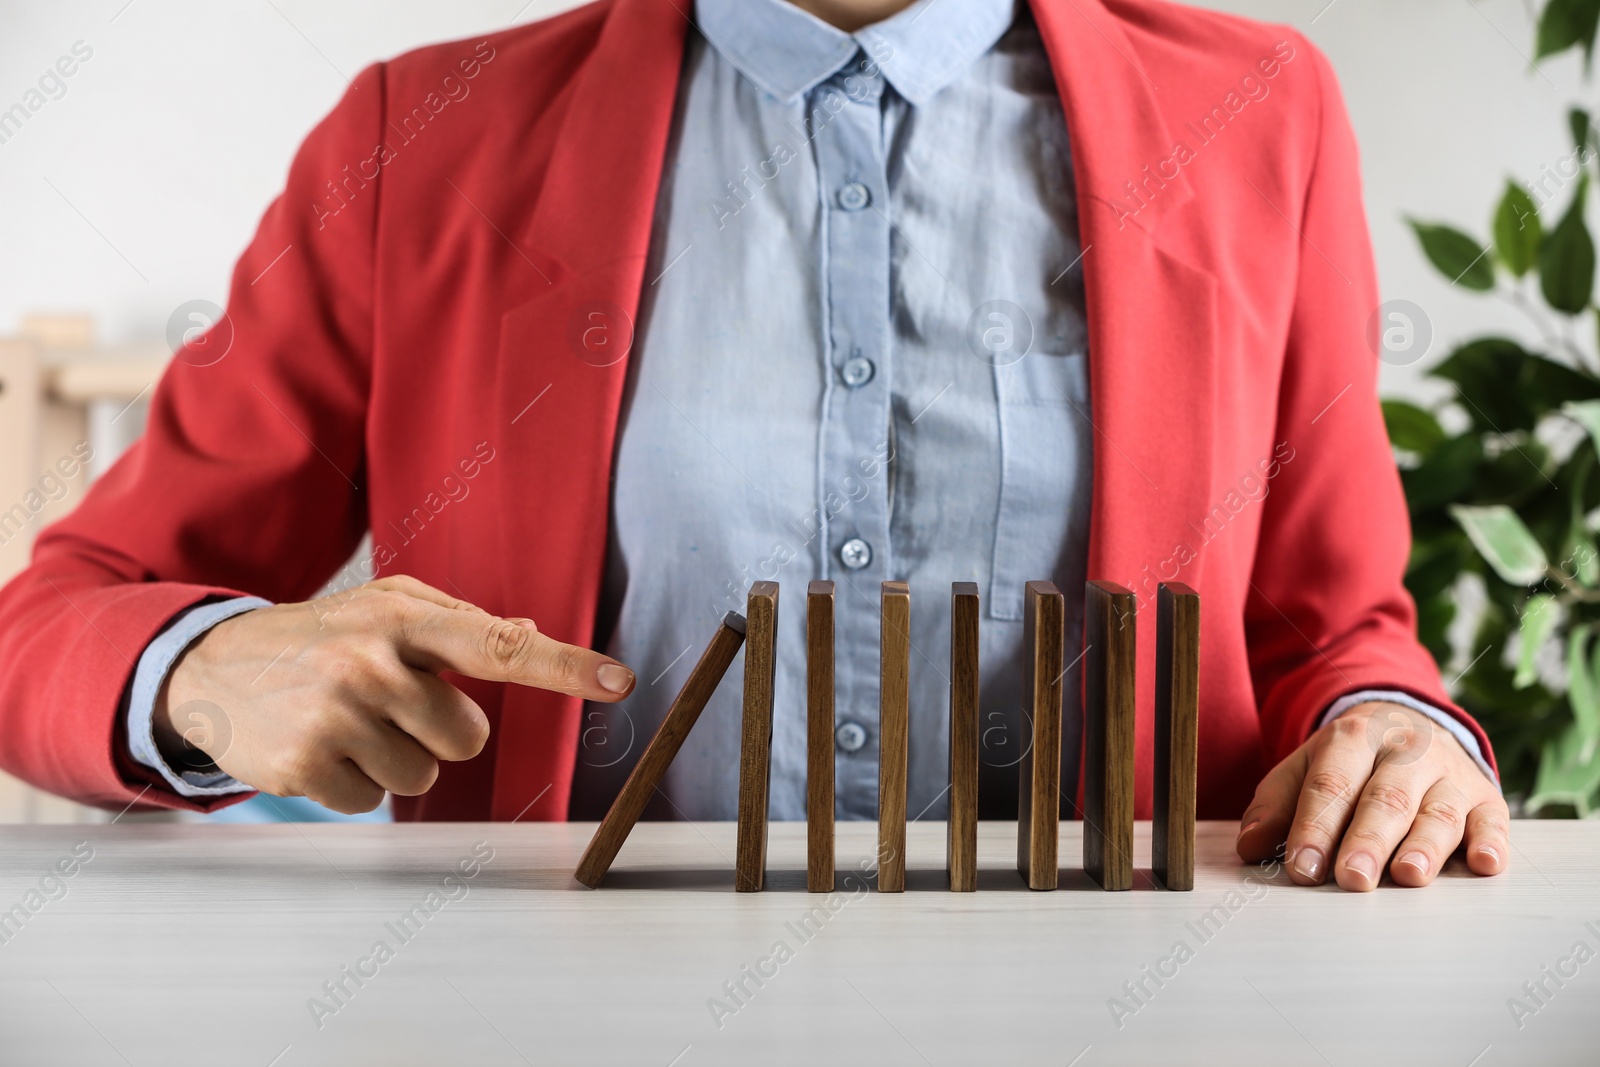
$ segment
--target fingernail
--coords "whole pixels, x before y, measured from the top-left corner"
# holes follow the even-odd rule
[[[1239,833],[1241,837],[1261,824],[1259,819],[1257,820],[1253,820],[1243,826]]]
[[[533,620],[528,618],[511,618],[506,620],[524,628],[533,629],[538,629]]]
[[[1376,863],[1370,855],[1364,852],[1358,852],[1352,854],[1345,862],[1346,869],[1358,875],[1367,882],[1372,882],[1376,880]]]
[[[602,687],[613,693],[625,693],[631,688],[634,678],[633,673],[627,668],[615,663],[606,663],[599,667],[597,674],[598,681]]]
[[[1418,872],[1424,875],[1429,874],[1430,864],[1426,855],[1416,850],[1412,850],[1399,857],[1396,862],[1414,867]]]
[[[1323,863],[1323,856],[1319,849],[1308,846],[1295,850],[1292,861],[1292,868],[1295,873],[1308,880],[1316,880],[1321,874]]]
[[[1480,856],[1487,857],[1490,862],[1497,865],[1500,861],[1500,856],[1497,850],[1491,846],[1487,845],[1481,845],[1476,850]]]

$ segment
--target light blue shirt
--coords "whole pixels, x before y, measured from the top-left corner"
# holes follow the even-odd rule
[[[1032,740],[1020,693],[1023,583],[1050,578],[1065,592],[1068,612],[1062,794],[1075,797],[1081,727],[1078,670],[1092,459],[1084,298],[1069,140],[1052,72],[1027,7],[1008,0],[927,0],[850,36],[779,0],[697,0],[656,211],[617,446],[611,534],[599,643],[640,675],[638,690],[620,705],[586,705],[571,810],[577,820],[602,816],[725,610],[740,609],[752,580],[781,582],[770,816],[805,817],[805,591],[812,578],[837,582],[835,786],[839,818],[876,817],[880,582],[901,579],[912,587],[909,814],[945,817],[950,582],[977,581],[982,597],[980,799],[986,818],[1015,813],[1016,764]],[[736,817],[741,673],[736,663],[674,762],[652,815],[724,821]],[[138,668],[129,722],[134,754],[186,795],[241,789],[232,779],[173,775],[148,742],[151,699],[178,651],[205,629],[183,618],[149,647]],[[1420,705],[1470,748],[1477,744],[1450,716]]]
[[[883,580],[907,580],[912,590],[908,812],[942,818],[947,775],[949,602],[952,581],[977,581],[982,597],[983,798],[1015,806],[1015,768],[1032,732],[1019,704],[1023,583],[1042,578],[1079,592],[1084,582],[1090,459],[1083,291],[1068,137],[1052,73],[1026,8],[1014,21],[1012,0],[923,3],[850,36],[779,0],[699,0],[653,230],[653,246],[616,457],[611,560],[605,602],[616,620],[605,650],[641,673],[639,690],[623,704],[587,707],[572,817],[602,815],[632,760],[613,762],[631,735],[639,746],[655,728],[723,610],[740,609],[752,580],[781,582],[770,809],[774,819],[803,818],[806,793],[804,591],[812,578],[836,581],[836,814],[845,819],[877,816],[880,589]],[[730,820],[735,814],[741,697],[737,664],[671,767],[656,815]],[[1077,767],[1076,692],[1069,674],[1066,767]]]

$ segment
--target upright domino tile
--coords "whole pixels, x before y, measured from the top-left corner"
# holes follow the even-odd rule
[[[1022,697],[1032,724],[1032,741],[1019,764],[1018,843],[1018,870],[1031,890],[1055,890],[1058,883],[1058,858],[1065,624],[1064,597],[1054,584],[1047,581],[1030,581],[1025,585],[1023,678]]]
[[[906,582],[884,581],[881,586],[880,695],[879,734],[880,761],[878,823],[878,892],[904,891],[909,721],[910,593]]]
[[[1136,598],[1130,590],[1113,583],[1092,580],[1086,585],[1085,625],[1086,659],[1083,862],[1086,871],[1104,890],[1129,890],[1132,886],[1136,631]]]
[[[952,583],[951,606],[949,765],[947,844],[947,875],[951,892],[976,891],[976,837],[978,806],[979,746],[979,662],[980,614],[978,585],[969,581]]]
[[[777,617],[779,588],[776,582],[759,581],[752,584],[747,599],[747,627],[743,697],[743,709],[737,820],[735,889],[740,892],[757,892],[763,889],[766,857]]]
[[[1154,874],[1168,890],[1187,891],[1194,889],[1194,858],[1196,807],[1199,649],[1199,597],[1193,589],[1181,583],[1160,583],[1158,590],[1154,792],[1152,853]]]
[[[574,877],[591,889],[599,886],[671,763],[745,640],[746,620],[739,613],[728,612],[668,710],[664,720],[639,759],[582,856]]]
[[[811,581],[808,587],[806,620],[807,644],[807,885],[809,892],[833,892],[836,883],[834,830],[835,804],[834,783],[835,653],[835,589],[833,581]]]

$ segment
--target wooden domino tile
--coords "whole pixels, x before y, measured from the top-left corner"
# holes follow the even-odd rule
[[[735,861],[736,866],[735,889],[740,892],[757,892],[763,889],[766,857],[777,617],[779,588],[776,582],[759,581],[752,584],[747,599],[747,630],[744,669],[743,708]]]
[[[971,582],[952,583],[951,604],[949,767],[947,843],[947,872],[949,889],[954,892],[976,891],[979,752],[979,664],[980,610],[978,585]]]
[[[746,619],[737,612],[728,612],[669,708],[663,720],[588,845],[575,872],[576,880],[592,889],[599,886],[664,775],[745,640]]]
[[[809,892],[831,892],[835,889],[834,780],[835,679],[834,674],[835,590],[833,581],[813,581],[808,585],[806,619],[807,647],[807,885]]]
[[[1110,582],[1089,581],[1086,590],[1085,621],[1086,659],[1083,862],[1085,871],[1105,890],[1127,890],[1132,888],[1132,869],[1136,640],[1136,600],[1132,591]]]
[[[909,710],[910,590],[905,582],[885,581],[881,587],[881,659],[879,737],[880,761],[878,820],[878,859],[877,890],[881,892],[903,892],[905,879]]]
[[[1018,838],[1018,870],[1031,890],[1057,889],[1061,767],[1065,616],[1064,597],[1052,582],[1032,580],[1025,585],[1023,678],[1022,697],[1032,724],[1032,740],[1019,764]]]
[[[1158,589],[1154,792],[1152,854],[1154,875],[1169,890],[1186,891],[1193,890],[1196,805],[1199,647],[1199,595],[1184,583],[1161,583]]]

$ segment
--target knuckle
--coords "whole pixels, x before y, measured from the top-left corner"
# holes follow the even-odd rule
[[[1327,768],[1323,768],[1308,774],[1304,790],[1319,798],[1332,799],[1350,796],[1353,789],[1352,779],[1342,771]]]
[[[414,762],[397,773],[391,791],[401,795],[414,796],[427,792],[438,779],[439,769],[437,761],[429,758]]]
[[[402,626],[410,620],[415,608],[415,599],[397,588],[374,589],[362,598],[363,607],[379,624],[389,627]]]
[[[492,664],[503,670],[509,670],[519,665],[525,656],[529,645],[530,632],[508,621],[496,620],[484,631],[485,655]]]
[[[386,654],[390,646],[387,640],[369,632],[360,632],[344,635],[329,643],[339,656],[368,662],[376,661]]]
[[[1372,825],[1351,826],[1344,836],[1345,844],[1356,844],[1370,847],[1373,851],[1385,854],[1393,848],[1394,838],[1381,827]]]
[[[305,741],[301,744],[308,749],[329,745],[348,735],[356,714],[349,706],[337,699],[320,701],[308,710],[304,717]]]
[[[1464,823],[1464,813],[1459,805],[1451,800],[1432,798],[1424,801],[1419,811],[1419,818],[1430,820],[1451,828],[1459,828]]]
[[[312,746],[303,744],[289,746],[276,753],[269,763],[269,792],[286,796],[305,795],[314,789],[319,778],[320,759]]]
[[[330,684],[345,691],[366,695],[392,688],[397,683],[402,667],[389,640],[374,634],[353,634],[327,644],[319,653],[318,666],[324,677]]]
[[[1504,838],[1509,836],[1509,821],[1506,816],[1497,811],[1491,814],[1478,815],[1474,823],[1474,828],[1477,833],[1493,835]]]
[[[374,786],[369,783],[362,783],[336,795],[329,795],[313,797],[319,803],[343,814],[354,815],[374,811],[382,802],[385,792],[382,788]]]
[[[362,693],[374,688],[380,672],[374,658],[359,648],[346,644],[330,647],[320,655],[316,667],[321,678],[329,687],[338,692],[349,693]]]
[[[574,647],[568,646],[557,650],[551,658],[551,668],[554,678],[562,683],[576,687],[579,683],[580,670],[584,659],[582,651]]]
[[[1383,813],[1399,817],[1409,815],[1414,809],[1413,799],[1409,791],[1403,787],[1393,783],[1374,783],[1368,787],[1364,800],[1367,804],[1377,808]]]
[[[489,725],[486,718],[478,715],[461,723],[460,728],[452,731],[441,740],[442,750],[439,754],[442,758],[452,761],[462,761],[470,759],[481,753],[489,737]]]
[[[1354,715],[1347,714],[1335,719],[1331,725],[1331,731],[1334,737],[1342,739],[1364,739],[1367,731],[1367,726],[1364,718]]]

